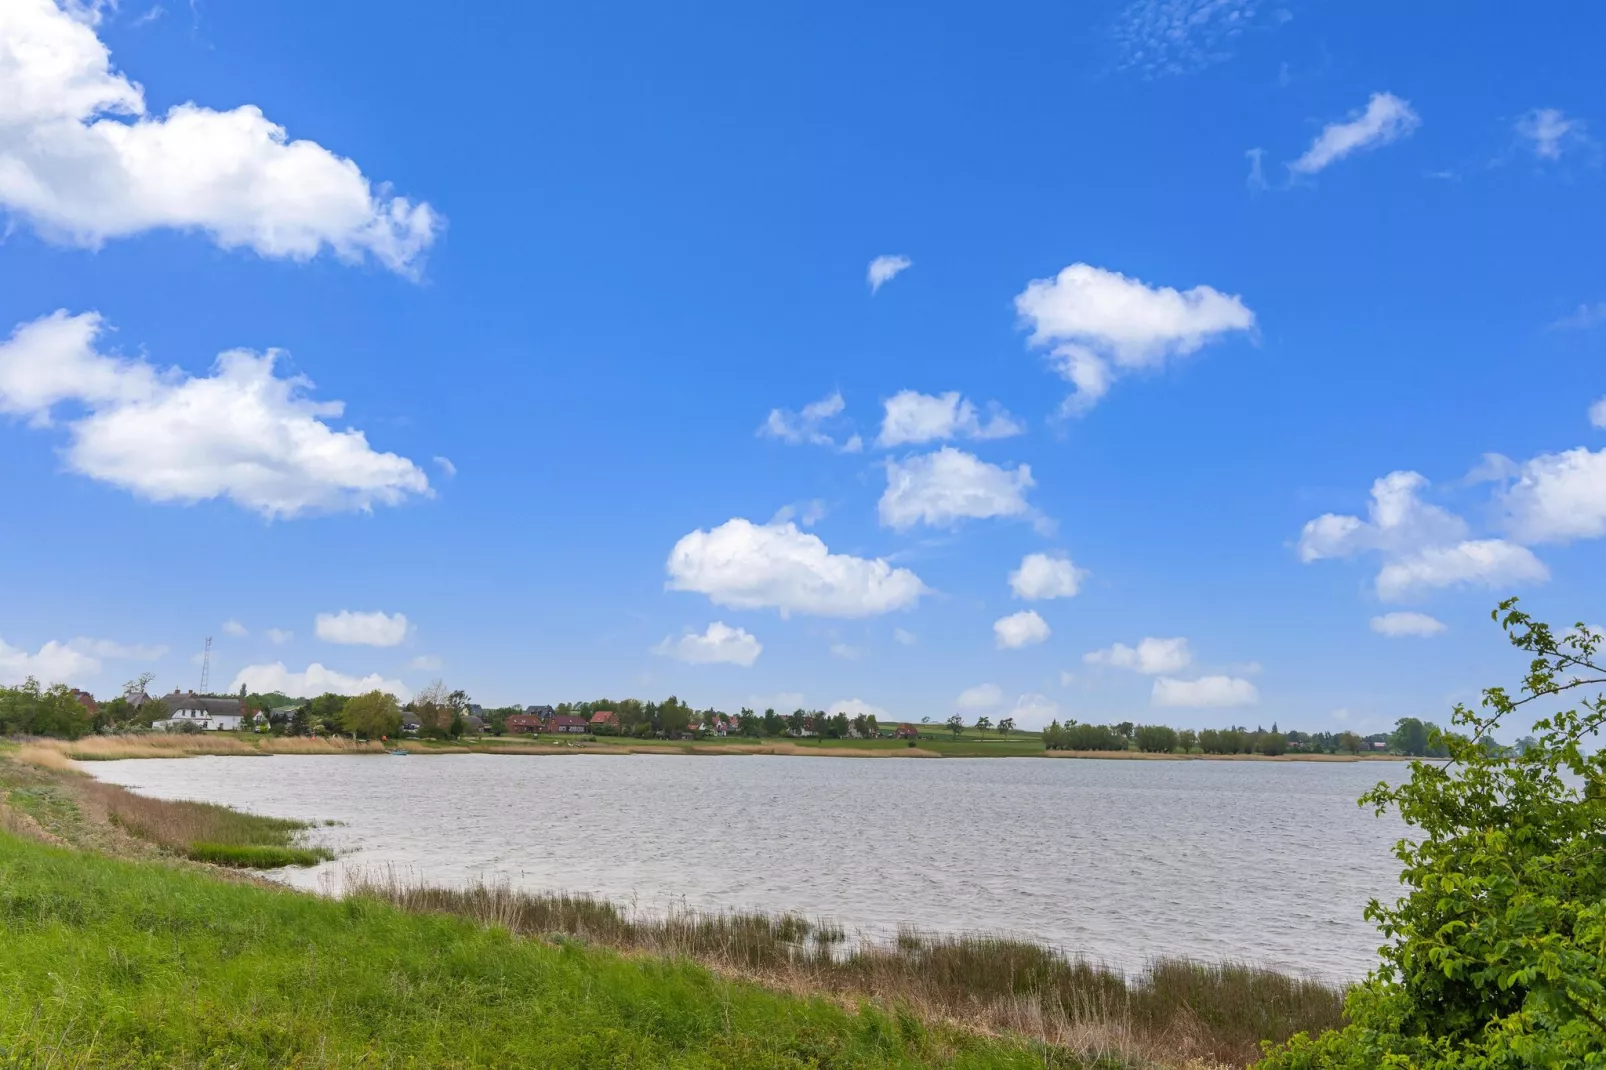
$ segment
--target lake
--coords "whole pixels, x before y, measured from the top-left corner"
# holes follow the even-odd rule
[[[297,887],[328,888],[347,865],[391,866],[432,884],[508,883],[527,889],[585,892],[655,910],[676,905],[802,912],[880,937],[906,923],[929,930],[1010,933],[1130,969],[1157,955],[1244,961],[1336,979],[1357,979],[1372,966],[1380,937],[1361,915],[1368,898],[1398,895],[1398,864],[1389,849],[1405,828],[1393,815],[1377,818],[1354,803],[1379,778],[1398,782],[1408,774],[1403,763],[1345,763],[1006,759],[865,759],[768,756],[562,756],[445,755],[216,757],[88,763],[95,776],[152,796],[210,801],[273,816],[342,823],[312,835],[342,853],[335,863],[274,874]]]

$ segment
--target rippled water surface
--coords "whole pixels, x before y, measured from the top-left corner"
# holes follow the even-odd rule
[[[289,883],[314,888],[348,864],[393,864],[433,884],[510,881],[528,889],[584,891],[657,909],[672,904],[802,911],[870,931],[890,931],[905,921],[928,929],[1007,931],[1129,967],[1160,954],[1243,960],[1334,977],[1357,978],[1371,966],[1379,939],[1360,914],[1369,896],[1394,897],[1399,867],[1388,850],[1404,826],[1356,807],[1356,796],[1380,779],[1399,780],[1407,771],[1397,763],[1282,763],[1016,759],[930,760],[742,757],[457,755],[453,756],[290,756],[98,762],[87,768],[99,777],[154,796],[212,801],[270,815],[343,823],[314,835],[342,853],[335,863],[280,874]]]

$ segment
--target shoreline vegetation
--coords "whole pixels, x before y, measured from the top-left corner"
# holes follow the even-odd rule
[[[1155,753],[1138,750],[1050,750],[1003,741],[922,741],[916,746],[877,740],[781,741],[768,742],[718,741],[646,741],[607,736],[546,743],[503,737],[357,742],[339,736],[295,737],[225,732],[197,734],[152,732],[85,736],[75,740],[36,738],[19,741],[18,758],[29,763],[60,770],[71,768],[69,762],[205,756],[338,755],[385,755],[399,749],[410,755],[453,754],[557,755],[750,755],[875,758],[1013,757],[1158,761],[1347,762],[1408,761],[1406,756],[1380,753],[1336,754],[1291,752],[1278,755],[1258,754]]]
[[[335,1065],[355,1060],[358,1040],[427,1056],[432,1044],[504,1045],[463,1061],[472,1066],[519,1060],[515,1045],[538,1038],[549,1053],[555,1023],[530,1023],[525,991],[510,1005],[507,976],[567,970],[599,1000],[671,1001],[678,1017],[670,1025],[642,1008],[562,1042],[619,1044],[627,1062],[682,1066],[1218,1067],[1247,1065],[1259,1056],[1261,1042],[1339,1026],[1344,992],[1323,982],[1242,965],[1161,960],[1130,976],[1039,945],[990,936],[949,937],[904,930],[895,942],[852,945],[839,926],[802,916],[681,911],[650,918],[603,899],[485,887],[454,890],[419,886],[390,872],[354,873],[342,901],[263,884],[192,849],[200,834],[255,843],[265,836],[292,848],[299,826],[200,804],[148,799],[25,755],[35,745],[0,748],[0,934],[13,965],[0,964],[0,988],[14,1005],[36,1004],[32,1019],[0,1016],[0,1056],[75,1062],[134,1063],[132,1052],[184,1065],[226,1051],[231,1065]],[[346,997],[326,987],[363,962],[376,974],[361,984],[396,987],[401,1004],[376,1020],[371,1006],[358,1007],[352,1034],[331,1042],[330,1003]],[[448,1017],[427,1040],[418,1039],[407,1003]],[[462,999],[423,995],[430,984],[473,995],[480,1009],[464,1010]],[[66,996],[37,987],[61,971],[76,978]],[[682,1039],[687,1017],[720,1027]],[[588,1058],[542,1058],[543,1065],[592,1065]],[[500,971],[494,984],[478,971],[487,954]],[[490,1032],[477,1038],[458,1032],[460,1018]],[[549,994],[547,1015],[564,1013],[562,995]],[[494,1026],[479,1019],[493,1007],[504,1014]],[[440,952],[435,960],[411,959],[429,946]],[[682,1042],[697,1058],[670,1058]],[[295,976],[289,987],[263,979]],[[173,1007],[197,1011],[180,1022]]]

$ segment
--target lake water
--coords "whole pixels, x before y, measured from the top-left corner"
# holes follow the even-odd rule
[[[335,863],[275,875],[297,887],[324,888],[348,865],[390,865],[430,883],[508,882],[529,889],[586,892],[658,910],[671,905],[803,912],[878,936],[906,922],[930,930],[1008,932],[1131,969],[1158,955],[1246,961],[1333,978],[1356,979],[1373,965],[1379,937],[1361,913],[1369,897],[1395,898],[1399,865],[1389,852],[1404,826],[1357,807],[1355,797],[1379,780],[1405,777],[1403,764],[1011,759],[935,760],[739,756],[290,756],[96,762],[84,767],[96,776],[156,797],[207,800],[273,816],[343,823],[313,835],[342,853]]]

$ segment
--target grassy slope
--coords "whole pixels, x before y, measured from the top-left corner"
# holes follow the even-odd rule
[[[909,1018],[803,1000],[728,981],[690,964],[521,939],[450,917],[408,914],[371,901],[336,902],[212,878],[159,864],[127,862],[37,845],[0,832],[0,1065],[195,1066],[431,1066],[676,1067],[954,1066],[967,1068],[1072,1065],[1041,1049],[930,1032]]]

